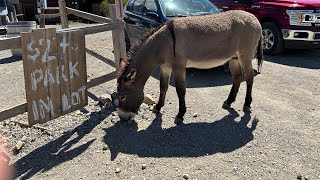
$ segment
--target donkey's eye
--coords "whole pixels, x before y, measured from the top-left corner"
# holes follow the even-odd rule
[[[126,96],[121,96],[119,97],[120,101],[124,101],[126,98]]]

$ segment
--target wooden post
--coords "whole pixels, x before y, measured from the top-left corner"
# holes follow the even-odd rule
[[[110,11],[110,14],[112,22],[121,22],[122,24],[121,28],[117,29],[112,31],[113,42],[115,61],[116,68],[117,72],[119,70],[119,66],[120,58],[126,60],[126,48],[124,32],[123,15],[122,4],[122,0],[116,0],[116,5],[112,4],[111,3],[109,7]]]
[[[69,27],[68,24],[68,18],[67,14],[68,15],[67,13],[66,4],[65,0],[60,0],[58,1],[59,5],[60,16],[62,28],[64,29]]]
[[[40,29],[41,28],[45,28],[45,17],[40,15],[39,18]],[[41,14],[45,14],[45,9],[43,8],[41,8]]]
[[[123,5],[122,0],[115,0],[116,14],[116,16],[117,20],[122,21],[124,17],[122,16],[124,16],[123,11]]]

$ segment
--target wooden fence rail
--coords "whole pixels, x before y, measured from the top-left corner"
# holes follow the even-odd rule
[[[57,30],[58,34],[60,32],[66,31],[75,30],[81,29],[85,31],[85,35],[88,35],[103,32],[113,30],[115,30],[123,27],[123,23],[121,22],[116,22],[112,23],[108,23],[92,25],[85,26],[79,27],[69,28],[65,29]],[[12,49],[16,49],[21,47],[21,40],[20,36],[16,36],[18,37],[6,38],[0,39],[0,51],[5,50]]]
[[[89,13],[88,13],[74,9],[70,8],[66,7],[68,14],[72,14],[79,17],[90,20],[94,22],[103,23],[107,23],[111,22],[111,19],[106,17],[96,15]]]
[[[111,22],[111,19],[106,17],[101,16],[89,13],[78,10],[72,8],[66,7],[66,11],[68,15],[71,14],[72,14],[81,18],[89,20],[94,22],[101,23],[106,23]],[[56,18],[61,16],[61,13],[56,13],[54,14],[40,14],[35,16],[38,18],[43,18],[47,19]]]

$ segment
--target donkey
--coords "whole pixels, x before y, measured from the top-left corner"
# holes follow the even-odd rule
[[[259,20],[253,15],[244,11],[235,10],[211,15],[185,17],[173,19],[167,22],[147,35],[138,43],[131,48],[126,59],[120,59],[120,69],[117,80],[117,91],[119,98],[119,117],[124,120],[134,117],[138,110],[144,99],[144,87],[147,80],[156,68],[160,66],[160,97],[153,111],[158,113],[164,105],[166,94],[171,74],[173,73],[179,102],[179,110],[174,122],[176,124],[183,122],[183,118],[186,112],[185,98],[186,90],[186,68],[193,67],[193,68],[206,69],[216,67],[224,64],[229,61],[229,67],[233,80],[233,85],[229,95],[222,107],[226,109],[234,102],[241,82],[246,80],[247,86],[247,91],[243,111],[250,111],[250,107],[252,100],[252,90],[254,74],[252,62],[257,49],[258,69],[259,74],[263,60],[263,51],[261,41],[262,30]]]

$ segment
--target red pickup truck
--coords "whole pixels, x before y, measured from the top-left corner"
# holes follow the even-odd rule
[[[281,52],[285,48],[320,48],[320,0],[209,0],[220,9],[224,11],[231,10],[245,10],[255,15],[260,20],[263,30],[263,45],[265,54],[276,54]]]

